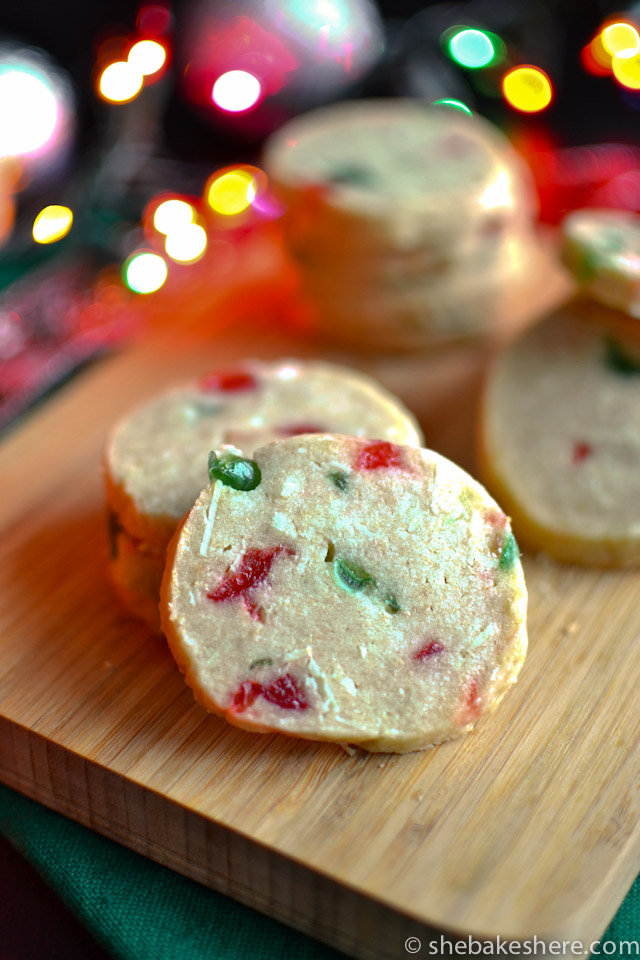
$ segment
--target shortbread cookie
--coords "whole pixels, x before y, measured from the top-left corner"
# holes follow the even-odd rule
[[[108,563],[108,570],[112,584],[128,612],[143,620],[156,632],[160,632],[159,601],[160,588],[165,564],[165,554],[152,552],[129,536],[117,522],[117,518],[112,514],[109,519],[110,537],[110,555]]]
[[[480,485],[450,461],[428,450],[348,437],[308,435],[270,444],[256,451],[251,462],[213,454],[210,461],[212,484],[202,493],[171,546],[163,583],[161,609],[163,627],[174,655],[198,701],[231,722],[254,731],[274,731],[310,739],[354,743],[372,751],[404,752],[423,748],[468,732],[482,715],[494,708],[516,678],[526,653],[526,591],[518,551],[506,516]],[[239,476],[253,478],[249,490],[228,485]]]
[[[514,302],[532,286],[532,277],[543,277],[547,266],[536,243],[514,242],[506,247],[499,261],[484,270],[468,271],[461,265],[440,273],[435,277],[426,276],[412,283],[381,286],[339,286],[339,279],[327,280],[318,273],[306,272],[301,286],[313,305],[315,319],[319,327],[333,338],[356,344],[365,349],[373,342],[374,348],[409,349],[429,345],[445,344],[480,335],[491,335],[501,330],[511,315]]]
[[[527,545],[577,563],[620,566],[640,563],[640,332],[631,320],[621,326],[619,314],[595,303],[576,301],[520,337],[497,361],[486,387],[481,424],[481,454],[486,482],[513,519],[515,534]]]
[[[162,554],[177,525],[207,482],[206,460],[210,450],[228,443],[247,453],[272,440],[306,432],[336,432],[419,445],[422,436],[413,416],[390,394],[367,376],[339,366],[317,362],[281,361],[273,363],[247,362],[237,369],[214,372],[191,384],[161,394],[121,422],[113,432],[106,453],[107,499],[122,525],[133,538],[146,543],[151,551]]]
[[[564,259],[585,291],[604,304],[624,311],[640,319],[640,216],[626,211],[585,209],[573,212],[563,220],[562,229]]]
[[[483,119],[427,105],[417,100],[391,99],[336,103],[294,118],[269,138],[264,151],[264,164],[271,181],[288,205],[285,221],[294,247],[326,250],[337,244],[366,257],[373,252],[457,251],[475,237],[481,237],[499,221],[505,226],[531,217],[537,206],[531,179],[521,159],[497,129]]]

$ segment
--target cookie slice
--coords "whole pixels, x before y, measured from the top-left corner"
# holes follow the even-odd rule
[[[109,515],[110,553],[108,563],[108,571],[111,583],[127,611],[137,618],[143,620],[154,632],[160,632],[159,595],[165,563],[165,553],[155,553],[128,535],[118,522],[114,513]]]
[[[258,732],[275,731],[308,739],[354,743],[372,751],[411,752],[470,731],[483,714],[494,709],[516,678],[526,654],[526,591],[518,551],[506,516],[478,483],[454,464],[430,451],[378,441],[328,435],[293,438],[262,447],[253,456],[261,481],[249,491],[228,486],[214,456],[213,483],[203,491],[171,546],[163,584],[161,610],[163,627],[176,660],[199,702],[236,725]]]
[[[365,375],[336,365],[317,362],[281,361],[273,363],[248,362],[232,370],[215,371],[195,382],[161,394],[117,424],[106,448],[105,472],[108,503],[130,536],[147,544],[150,551],[162,554],[180,519],[190,509],[207,480],[207,457],[210,450],[230,443],[247,454],[271,440],[308,432],[338,432],[418,445],[422,437],[416,421],[395,397]]]
[[[295,247],[327,250],[337,243],[366,256],[377,251],[410,253],[423,248],[441,253],[465,247],[471,238],[484,236],[488,226],[500,218],[504,226],[532,216],[537,206],[530,175],[518,155],[498,130],[485,120],[436,107],[428,107],[422,101],[396,98],[389,100],[365,100],[337,103],[299,116],[275,132],[266,143],[263,161],[271,182],[287,203],[286,226]]]
[[[532,277],[544,277],[547,265],[533,236],[521,236],[506,244],[499,258],[482,269],[471,270],[461,263],[435,275],[418,276],[411,282],[359,284],[341,277],[325,276],[318,271],[306,271],[301,285],[314,306],[314,316],[319,327],[332,338],[356,344],[362,348],[386,346],[390,349],[409,349],[429,345],[446,344],[474,336],[496,334],[512,316],[514,303],[532,286]]]
[[[563,258],[585,291],[605,305],[619,309],[640,319],[640,216],[626,211],[586,209],[575,211],[565,218],[562,224]]]
[[[624,566],[640,563],[640,332],[632,321],[620,324],[621,315],[593,302],[576,301],[517,339],[497,361],[486,387],[480,429],[480,451],[485,481],[512,517],[517,538],[532,548],[546,551],[560,559],[585,564]]]

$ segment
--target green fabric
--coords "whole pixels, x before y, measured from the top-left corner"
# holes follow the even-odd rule
[[[119,960],[293,960],[344,960],[344,955],[199,884],[155,863],[28,799],[0,784],[0,832],[31,864],[89,930],[100,945]]]
[[[294,960],[345,960],[343,955],[139,855],[0,785],[0,831],[23,855],[90,931],[98,943],[118,960]],[[638,940],[640,933],[640,880],[639,876],[601,940],[618,942]],[[635,955],[624,948],[610,952],[599,954],[614,957]],[[400,948],[397,957],[406,956]]]

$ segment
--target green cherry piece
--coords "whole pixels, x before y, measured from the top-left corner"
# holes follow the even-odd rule
[[[502,570],[507,570],[511,569],[519,558],[520,554],[514,535],[510,533],[505,541],[500,554],[499,563],[499,568]]]
[[[348,484],[349,478],[347,473],[343,471],[336,471],[328,475],[328,478],[333,485],[337,487],[341,491],[346,491]]]
[[[273,662],[271,658],[267,657],[256,659],[250,664],[249,669],[251,671],[258,668],[266,666],[271,666]]]
[[[337,558],[334,562],[334,576],[338,584],[350,592],[358,592],[362,590],[367,586],[374,583],[373,577],[363,569],[357,565],[341,558]]]
[[[232,453],[224,453],[219,458],[213,450],[209,455],[208,464],[209,477],[211,482],[218,480],[236,490],[247,491],[255,489],[261,483],[261,472],[257,463],[251,459],[247,459]]]
[[[362,187],[369,187],[373,185],[374,177],[372,172],[364,167],[353,164],[336,168],[329,174],[328,178],[332,183],[345,184]]]
[[[613,337],[607,337],[606,342],[605,362],[607,366],[614,371],[625,376],[631,376],[640,374],[640,357],[637,357],[627,351],[623,345]]]
[[[401,608],[399,603],[396,598],[393,594],[388,594],[385,598],[385,609],[388,613],[393,614],[399,612]]]

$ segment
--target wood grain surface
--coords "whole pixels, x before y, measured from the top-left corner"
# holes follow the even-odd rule
[[[122,612],[106,581],[100,460],[105,436],[114,419],[168,381],[241,356],[326,355],[376,374],[418,414],[430,445],[472,469],[473,422],[487,351],[469,347],[433,357],[358,357],[332,352],[276,328],[271,314],[253,310],[253,328],[241,313],[208,340],[186,325],[179,336],[159,325],[155,337],[91,367],[7,436],[0,447],[0,551],[3,574],[0,604],[0,776],[6,783],[157,860],[361,958],[401,958],[409,935],[427,941],[437,930],[488,937],[594,940],[602,933],[640,867],[640,720],[637,692],[640,681],[640,573],[587,570],[557,565],[543,557],[524,557],[530,600],[530,652],[517,685],[472,735],[429,751],[402,756],[348,754],[339,747],[252,734],[230,727],[195,704],[163,642]]]

